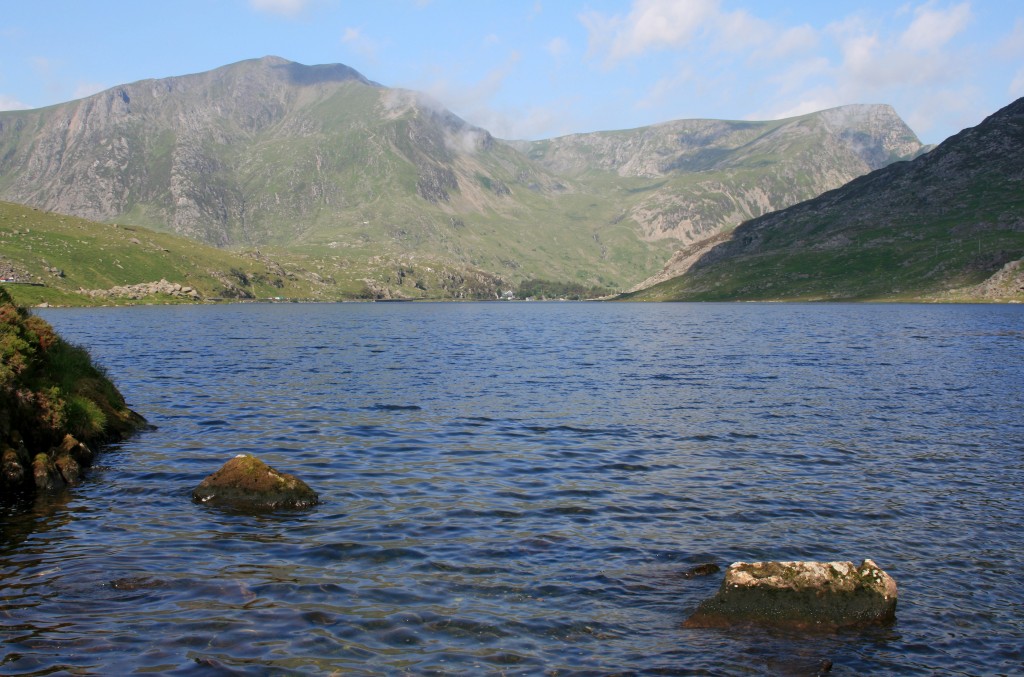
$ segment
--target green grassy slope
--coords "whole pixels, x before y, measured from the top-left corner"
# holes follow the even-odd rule
[[[685,274],[629,297],[644,300],[775,300],[779,299],[986,300],[1024,300],[1024,282],[1010,274],[1024,253],[1024,98],[946,141],[925,156],[881,169],[815,199],[745,223],[694,264]],[[1003,275],[1005,284],[971,289],[998,274]]]

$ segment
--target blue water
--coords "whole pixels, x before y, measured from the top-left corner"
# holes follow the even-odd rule
[[[833,675],[1024,673],[1024,506],[1024,309],[1018,306],[493,304],[253,305],[40,311],[67,339],[86,346],[154,429],[107,450],[82,484],[61,496],[0,511],[0,674],[24,674],[814,674],[822,659],[834,661]],[[694,564],[773,559],[859,560],[870,556],[899,582],[898,622],[887,628],[815,636],[774,631],[684,630],[681,622],[721,582],[721,575],[685,578]],[[323,504],[309,511],[246,517],[191,503],[190,491],[208,474],[242,451],[303,478],[319,492]]]

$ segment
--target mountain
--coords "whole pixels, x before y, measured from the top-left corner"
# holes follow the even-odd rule
[[[531,158],[555,174],[600,182],[614,177],[638,179],[637,185],[621,197],[629,217],[640,225],[642,235],[648,239],[674,237],[687,244],[705,239],[750,218],[802,201],[895,161],[912,158],[927,150],[891,107],[886,105],[851,105],[769,123],[711,120],[679,120],[627,131],[580,134],[549,140],[517,144]]]
[[[464,121],[418,93],[383,87],[344,65],[305,66],[272,56],[197,74],[122,85],[87,98],[42,109],[0,113],[0,198],[53,212],[168,231],[221,247],[289,251],[330,259],[337,268],[365,268],[380,295],[402,297],[475,294],[473,284],[459,290],[459,281],[489,276],[488,290],[540,278],[614,289],[629,288],[656,272],[678,247],[709,238],[747,218],[806,199],[893,160],[919,153],[923,147],[890,108],[882,106],[853,106],[775,122],[680,121],[636,130],[579,135],[539,142],[505,142]],[[443,289],[426,280],[441,267],[448,271]]]
[[[677,259],[689,263],[686,273],[636,294],[631,298],[668,300],[759,299],[1024,299],[1024,99],[1019,99],[972,128],[964,130],[921,157],[887,166],[811,200],[749,221],[713,241],[680,253]]]

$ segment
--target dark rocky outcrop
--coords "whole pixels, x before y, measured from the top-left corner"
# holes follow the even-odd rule
[[[736,563],[730,566],[721,587],[715,596],[703,602],[683,625],[690,628],[723,627],[752,624],[789,629],[828,631],[890,622],[895,619],[897,588],[895,581],[870,559],[865,559],[859,567],[850,562],[778,562]]]
[[[279,472],[253,456],[241,454],[235,457],[199,484],[193,492],[193,500],[201,503],[240,510],[255,511],[304,508],[318,504],[318,495],[304,482],[293,475]]]
[[[4,497],[23,492],[52,492],[76,484],[93,461],[95,446],[123,439],[146,423],[144,419],[127,407],[121,394],[100,369],[93,365],[86,351],[63,341],[46,322],[15,305],[6,291],[0,288],[0,442],[0,488]]]

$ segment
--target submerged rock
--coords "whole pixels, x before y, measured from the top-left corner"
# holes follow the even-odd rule
[[[890,622],[895,618],[897,587],[895,581],[869,558],[858,567],[851,562],[778,562],[736,563],[730,566],[721,587],[714,597],[703,601],[683,626],[693,628],[754,624],[802,630],[831,630]]]
[[[717,564],[713,563],[705,563],[691,567],[680,574],[682,578],[691,579],[691,578],[707,576],[717,573],[721,570]]]
[[[219,506],[247,510],[271,510],[281,508],[304,508],[318,504],[318,495],[305,482],[291,474],[282,473],[268,466],[254,456],[242,454],[235,457],[199,484],[193,492],[193,501]]]

